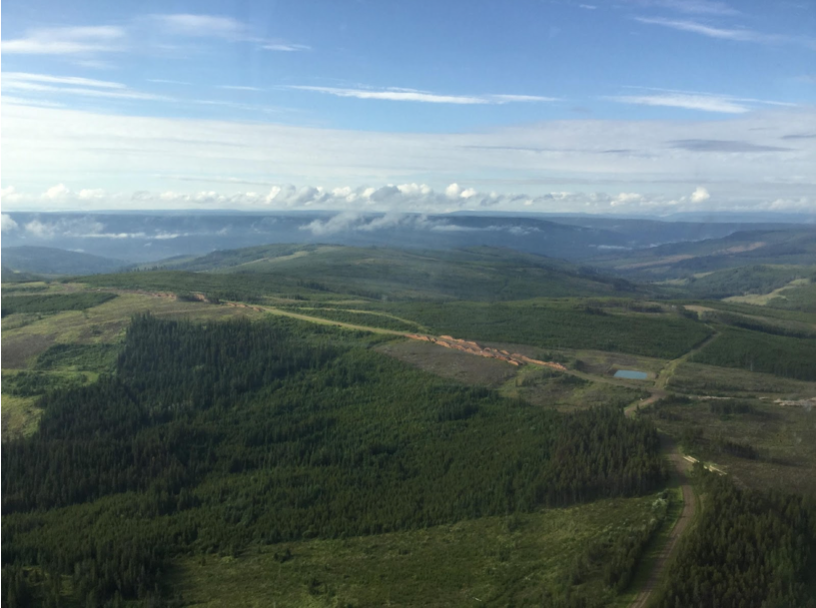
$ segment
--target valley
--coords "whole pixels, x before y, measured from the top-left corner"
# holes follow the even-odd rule
[[[768,489],[815,497],[811,401],[816,396],[811,335],[816,321],[807,304],[776,306],[780,294],[810,286],[800,280],[758,303],[678,297],[658,284],[633,282],[540,257],[487,248],[449,252],[280,247],[226,252],[163,269],[3,283],[3,321],[3,478],[4,575],[14,593],[65,604],[132,605],[162,602],[172,606],[259,605],[439,605],[670,606],[681,590],[672,573],[702,529],[720,516],[705,505],[730,491],[718,478],[760,501]],[[615,377],[619,370],[642,371],[646,379]],[[796,554],[789,566],[802,573],[806,559]],[[794,528],[808,518],[776,523]]]

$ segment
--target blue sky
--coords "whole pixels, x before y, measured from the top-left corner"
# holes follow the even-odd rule
[[[808,1],[622,0],[455,1],[163,2],[34,1],[4,5],[2,18],[3,208],[359,208],[435,211],[480,208],[562,211],[663,213],[698,208],[812,210],[816,204],[816,4]]]

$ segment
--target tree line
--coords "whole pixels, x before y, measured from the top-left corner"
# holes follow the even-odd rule
[[[676,559],[668,573],[668,578],[654,605],[659,608],[700,608],[714,606],[722,608],[778,608],[795,606],[809,608],[816,606],[816,601],[807,585],[812,582],[813,559],[816,554],[816,502],[800,495],[739,489],[729,479],[697,470],[698,474],[707,478],[704,510],[697,524],[683,539]]]

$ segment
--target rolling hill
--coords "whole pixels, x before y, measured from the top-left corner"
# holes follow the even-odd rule
[[[688,277],[698,273],[711,272],[723,269],[762,264],[787,265],[816,265],[816,229],[810,227],[794,230],[762,230],[737,232],[723,238],[668,244],[630,252],[619,252],[594,258],[591,262],[600,268],[612,270],[624,276],[644,280],[657,280]]]
[[[12,272],[34,273],[44,275],[77,275],[113,272],[120,269],[126,264],[122,261],[85,253],[48,247],[27,246],[6,247],[2,250],[4,281],[6,280],[5,273],[7,269]]]
[[[626,280],[609,277],[563,261],[501,248],[480,247],[460,250],[427,251],[318,245],[269,245],[228,251],[218,251],[190,260],[172,260],[158,266],[163,269],[220,275],[229,274],[254,275],[258,281],[271,280],[285,282],[320,291],[364,294],[370,297],[385,297],[405,299],[436,299],[459,298],[483,300],[504,300],[544,296],[556,297],[634,294],[640,290]]]

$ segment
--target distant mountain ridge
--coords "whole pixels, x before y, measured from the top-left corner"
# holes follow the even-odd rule
[[[594,258],[608,251],[636,250],[665,244],[721,238],[746,230],[775,230],[796,229],[796,225],[774,224],[666,221],[585,215],[547,215],[484,213],[421,214],[417,213],[331,213],[323,211],[265,214],[242,212],[219,212],[203,213],[197,211],[186,213],[24,213],[12,212],[7,214],[13,223],[3,234],[4,247],[37,246],[84,252],[98,256],[142,264],[177,256],[198,256],[214,251],[281,243],[330,243],[339,245],[392,247],[422,249],[453,249],[479,246],[508,247],[529,253],[577,261]]]
[[[450,250],[427,250],[327,245],[272,245],[214,252],[192,259],[172,259],[147,266],[151,268],[221,275],[257,275],[259,281],[277,277],[281,280],[339,292],[353,288],[360,292],[388,294],[395,297],[498,299],[616,295],[637,292],[639,288],[625,280],[597,273],[590,269],[561,260],[520,252],[509,248],[479,247]]]
[[[4,273],[6,269],[13,272],[32,273],[42,275],[81,275],[113,272],[127,266],[125,262],[118,260],[85,253],[49,247],[27,246],[18,247],[2,247],[2,258]]]

